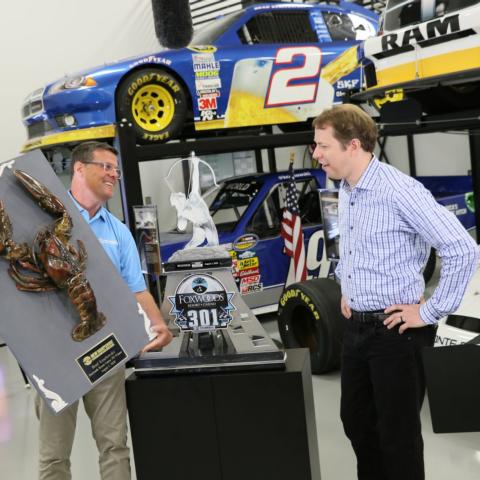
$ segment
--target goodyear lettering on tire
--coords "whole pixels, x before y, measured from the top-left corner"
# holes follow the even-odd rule
[[[281,307],[284,307],[288,299],[297,297],[299,295],[300,291],[301,290],[295,289],[292,289],[284,291],[281,297],[280,302]]]
[[[316,309],[314,304],[310,297],[300,290],[298,289],[287,289],[282,295],[279,302],[282,309],[286,304],[289,299],[294,298],[300,297],[305,306],[310,309],[316,321],[320,319],[320,315]]]
[[[133,96],[140,87],[153,81],[166,85],[171,88],[173,92],[177,93],[180,89],[180,85],[170,78],[166,76],[162,75],[158,73],[151,73],[142,76],[138,78],[129,85],[128,92],[128,96]]]
[[[158,141],[164,141],[169,139],[170,135],[168,131],[167,132],[160,134],[150,134],[144,133],[143,135],[143,139],[153,142]]]

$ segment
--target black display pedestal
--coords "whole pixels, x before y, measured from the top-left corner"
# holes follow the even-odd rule
[[[126,381],[127,397],[132,441],[138,480],[165,478],[171,480],[203,479],[214,480],[293,480],[320,480],[320,472],[309,355],[308,349],[287,349],[286,370],[278,370],[193,374],[151,377],[138,377],[133,373]]]
[[[439,433],[480,432],[480,346],[473,344],[424,348],[423,354],[428,396],[432,421],[433,432]]]

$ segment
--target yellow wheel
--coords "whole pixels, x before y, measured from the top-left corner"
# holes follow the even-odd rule
[[[138,90],[133,97],[132,106],[132,114],[136,124],[140,126],[144,129],[151,132],[156,132],[160,130],[164,130],[171,123],[175,109],[175,104],[171,95],[166,89],[159,85],[146,85]]]
[[[126,119],[131,123],[136,133],[138,143],[163,142],[175,137],[181,132],[185,120],[187,108],[186,96],[183,87],[172,74],[163,70],[150,68],[135,71],[125,78],[117,92],[117,115],[120,120]]]

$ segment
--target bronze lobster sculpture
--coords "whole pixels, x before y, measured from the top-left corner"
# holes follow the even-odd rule
[[[17,179],[38,203],[41,208],[50,214],[60,216],[51,225],[38,231],[35,236],[31,248],[27,243],[18,244],[12,238],[12,224],[1,200],[0,203],[0,255],[10,262],[8,273],[15,283],[18,290],[30,292],[43,292],[64,289],[79,314],[80,321],[72,330],[72,338],[76,341],[82,341],[101,329],[106,323],[105,315],[97,310],[95,295],[84,273],[87,257],[86,249],[82,241],[78,239],[78,251],[69,241],[74,223],[62,202],[43,185],[30,175],[20,170],[14,170],[14,174]]]

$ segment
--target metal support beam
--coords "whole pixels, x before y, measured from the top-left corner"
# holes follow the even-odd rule
[[[408,156],[409,168],[410,176],[414,176],[413,177],[417,176],[416,165],[416,160],[414,142],[413,135],[408,133],[407,138]]]
[[[274,148],[268,148],[267,152],[268,156],[268,160],[269,170],[271,172],[277,172],[276,159]]]
[[[158,160],[165,158],[187,157],[193,149],[198,157],[202,155],[259,149],[283,147],[299,145],[307,145],[312,144],[313,132],[310,130],[303,132],[284,133],[276,134],[264,134],[236,135],[208,138],[190,139],[183,141],[173,141],[163,144],[155,144],[140,146],[136,146],[136,151],[135,158],[137,162],[144,161]]]
[[[386,153],[386,144],[389,137],[387,136],[383,136],[385,137],[380,137],[378,138],[379,152],[378,159],[381,161],[385,161],[385,163],[390,164],[390,162]]]
[[[477,244],[480,240],[480,130],[469,130],[469,139],[471,163],[472,177],[475,209],[476,231]]]
[[[263,161],[262,154],[260,150],[256,149],[255,151],[255,155],[256,169],[258,173],[263,173],[264,169],[263,168]]]
[[[262,167],[259,172],[263,171],[263,165],[261,159],[261,149],[268,149],[269,166],[271,171],[276,171],[276,162],[274,148],[301,145],[310,145],[314,134],[311,130],[299,132],[272,134],[274,133],[260,134],[256,133],[246,134],[234,134],[211,138],[191,139],[179,141],[172,141],[162,144],[136,145],[135,135],[132,126],[127,123],[121,123],[118,127],[118,140],[123,172],[122,187],[125,222],[133,232],[133,213],[132,206],[143,204],[139,164],[146,161],[152,161],[169,158],[180,158],[189,156],[193,150],[197,156],[220,153],[251,150],[255,150],[257,167]],[[184,178],[188,181],[189,176],[187,171]]]
[[[134,235],[134,223],[133,206],[139,205],[143,205],[143,198],[141,186],[139,162],[136,159],[136,145],[134,133],[131,125],[125,124],[120,124],[118,128],[119,134],[120,159],[122,164],[122,168],[123,176],[121,181],[122,185],[122,191],[124,215],[126,224]]]

